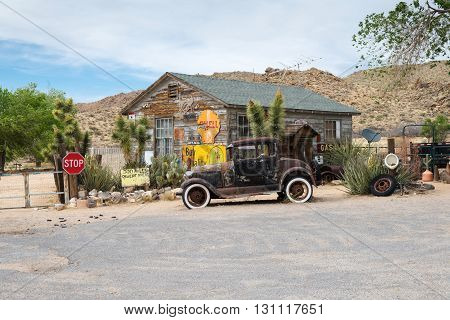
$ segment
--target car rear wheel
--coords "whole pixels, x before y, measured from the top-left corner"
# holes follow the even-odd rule
[[[191,184],[183,190],[182,198],[185,205],[188,209],[192,209],[203,208],[207,206],[210,202],[211,198],[210,192],[207,187],[201,184]]]
[[[285,193],[287,197],[291,202],[296,203],[302,203],[306,202],[310,200],[312,196],[313,190],[311,183],[307,179],[300,177],[295,177],[288,182],[285,189]]]

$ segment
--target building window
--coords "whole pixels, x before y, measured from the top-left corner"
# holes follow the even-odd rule
[[[168,98],[172,100],[174,100],[178,99],[178,84],[174,83],[168,85]]]
[[[238,115],[238,138],[243,138],[250,137],[250,128],[247,116],[245,115]]]
[[[173,154],[173,118],[161,118],[159,119],[155,119],[156,124],[155,129],[156,127],[155,143],[156,141],[156,156],[162,155]]]
[[[330,141],[339,140],[341,135],[340,132],[340,120],[326,120],[325,123],[325,137],[326,141]]]

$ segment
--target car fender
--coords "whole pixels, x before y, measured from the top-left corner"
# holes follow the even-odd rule
[[[305,176],[310,178],[310,180],[314,186],[318,186],[316,184],[316,180],[313,175],[311,171],[306,169],[302,167],[294,167],[290,168],[283,173],[279,183],[279,187],[281,191],[283,188],[283,184],[285,183],[285,179],[291,174],[295,172],[299,172],[301,176]]]
[[[201,184],[207,187],[211,193],[217,197],[219,196],[219,193],[215,187],[210,183],[204,179],[200,178],[192,178],[185,180],[180,186],[183,190],[190,185],[196,183]]]

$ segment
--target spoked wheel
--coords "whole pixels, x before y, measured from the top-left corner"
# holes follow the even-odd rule
[[[298,203],[303,203],[308,201],[311,199],[313,191],[312,186],[309,181],[304,178],[297,177],[290,180],[286,186],[285,193],[288,198],[291,202]]]
[[[183,192],[183,201],[186,207],[190,209],[202,208],[207,206],[210,202],[211,198],[208,188],[201,184],[192,184],[187,187]]]
[[[376,177],[371,181],[370,186],[370,190],[373,195],[378,196],[388,196],[392,194],[395,190],[397,183],[396,179],[392,176],[388,174],[383,174]]]

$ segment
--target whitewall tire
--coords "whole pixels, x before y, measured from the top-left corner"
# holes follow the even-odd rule
[[[210,202],[211,196],[210,192],[208,188],[202,184],[195,183],[186,187],[183,191],[182,198],[185,205],[188,209],[194,209],[203,208],[207,206]]]
[[[311,199],[313,193],[313,189],[311,183],[307,179],[300,177],[295,177],[290,180],[287,184],[285,189],[285,193],[287,197],[291,202],[296,203],[305,203]]]

